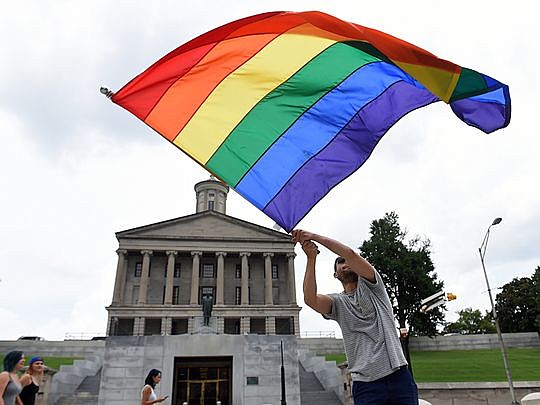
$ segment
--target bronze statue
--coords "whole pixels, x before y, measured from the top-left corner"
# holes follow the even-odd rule
[[[211,295],[205,294],[202,298],[202,307],[203,311],[204,321],[203,325],[205,326],[209,326],[211,314],[212,312],[213,303],[213,299]]]

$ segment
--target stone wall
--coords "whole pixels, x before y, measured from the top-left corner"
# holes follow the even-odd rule
[[[463,350],[484,349],[499,349],[499,344],[497,334],[485,334],[483,335],[464,335],[428,337],[411,337],[409,347],[411,351]],[[299,346],[310,350],[317,354],[338,353],[344,353],[344,351],[342,339],[328,338],[301,338],[298,342]],[[517,348],[523,347],[534,348],[540,348],[540,338],[538,333],[532,332],[528,333],[514,333],[502,334],[506,347]]]
[[[511,404],[512,400],[508,383],[504,382],[466,383],[453,382],[455,383],[418,383],[419,391],[419,397],[429,402],[434,405],[506,405]],[[540,382],[518,382],[513,382],[516,399],[520,401],[526,394],[534,392],[540,392]]]
[[[150,369],[156,368],[162,371],[162,381],[155,391],[159,395],[173,395],[174,357],[200,357],[229,356],[233,358],[232,375],[232,404],[237,405],[278,404],[281,398],[280,371],[281,360],[280,351],[280,341],[284,343],[284,358],[287,387],[287,405],[300,405],[299,377],[298,370],[296,336],[232,335],[179,335],[177,336],[143,336],[109,337],[106,342],[99,399],[99,405],[125,405],[138,403],[144,379]],[[247,385],[247,377],[258,377],[258,385]]]
[[[102,356],[105,348],[105,341],[76,340],[58,341],[36,341],[16,340],[14,341],[0,341],[0,352],[4,355],[10,351],[15,350],[23,351],[27,357],[31,355],[39,355],[43,357],[71,357],[84,358],[90,356]]]
[[[438,336],[433,338],[425,337],[411,337],[409,346],[410,350],[415,351],[455,350],[493,349],[500,349],[497,334],[480,334],[478,335],[468,335]],[[540,348],[540,338],[538,333],[532,332],[527,333],[507,333],[503,334],[503,339],[506,347],[518,348],[531,347]]]

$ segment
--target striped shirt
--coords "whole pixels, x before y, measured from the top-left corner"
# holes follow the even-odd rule
[[[373,283],[359,276],[357,289],[351,293],[328,294],[332,301],[332,309],[330,313],[323,316],[327,319],[335,320],[341,327],[345,351],[352,380],[368,382],[384,377],[392,373],[402,366],[407,364],[398,336],[391,303],[380,275],[375,271],[376,282]]]

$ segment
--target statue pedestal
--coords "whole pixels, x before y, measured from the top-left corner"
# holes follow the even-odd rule
[[[209,325],[204,325],[204,317],[198,316],[193,318],[193,330],[192,334],[217,334],[217,320],[215,316],[211,316],[209,319]]]

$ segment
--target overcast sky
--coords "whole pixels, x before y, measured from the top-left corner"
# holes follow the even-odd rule
[[[324,198],[298,226],[330,236],[356,247],[369,237],[369,224],[391,210],[397,212],[401,224],[410,234],[430,238],[437,272],[446,289],[459,297],[448,305],[447,320],[456,319],[455,311],[468,307],[487,309],[490,305],[477,251],[487,228],[495,216],[504,218],[492,231],[485,264],[494,290],[516,277],[530,276],[540,261],[539,115],[540,29],[532,1],[456,1],[436,4],[430,1],[232,1],[132,1],[27,1],[4,4],[0,18],[0,285],[0,339],[13,339],[23,335],[39,335],[51,340],[63,339],[66,333],[104,334],[107,316],[105,308],[111,301],[117,258],[115,232],[194,213],[195,205],[194,183],[208,178],[207,172],[129,113],[99,94],[100,85],[116,91],[152,63],[191,38],[232,20],[266,11],[285,10],[298,11],[319,10],[396,36],[455,63],[485,73],[510,86],[513,118],[508,128],[487,135],[461,122],[443,102],[410,113],[388,132],[365,165]],[[228,214],[270,228],[273,222],[232,190],[228,200]],[[323,250],[319,258],[319,291],[325,293],[341,289],[331,275],[333,255]],[[325,320],[305,306],[301,312],[301,331],[337,331],[337,324]],[[301,249],[297,247],[297,300],[302,305],[301,285],[305,263]]]

